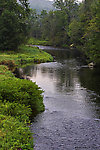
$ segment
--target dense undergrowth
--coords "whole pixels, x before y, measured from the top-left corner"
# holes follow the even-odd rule
[[[46,46],[49,45],[47,46],[51,45],[50,42],[51,41],[44,40],[40,40],[33,37],[32,37],[28,40],[28,44],[35,45],[41,45]]]
[[[40,51],[37,47],[33,47],[22,45],[24,46],[20,46],[20,47],[16,52],[12,51],[1,51],[0,54],[0,64],[3,65],[8,65],[9,68],[9,66],[13,68],[14,68],[14,64],[20,66],[18,65],[23,65],[29,63],[39,63],[43,62],[52,61],[53,59],[51,55],[41,50]]]
[[[15,68],[25,64],[30,63],[37,62],[37,63],[49,61],[52,61],[52,56],[42,51],[35,47],[35,48],[30,47],[26,46],[21,46],[19,50],[16,52],[10,51],[0,52],[0,150],[33,150],[33,141],[32,134],[29,127],[30,123],[30,116],[35,115],[40,112],[44,111],[43,97],[42,95],[43,91],[34,83],[31,81],[23,79],[20,79],[16,78],[12,72]]]
[[[39,39],[37,39],[33,37],[31,37],[28,41],[28,45],[36,45],[49,46],[57,47],[58,46],[59,47],[68,48],[70,47],[66,44],[60,45],[54,44],[51,42],[47,40]]]
[[[43,91],[34,83],[31,81],[20,79],[15,78],[13,74],[8,69],[6,66],[0,65],[0,149],[3,150],[16,150],[20,149],[25,150],[33,150],[33,142],[32,135],[29,129],[28,124],[30,124],[29,118],[32,113],[38,113],[42,111],[44,111],[43,99],[42,95],[41,95]]]

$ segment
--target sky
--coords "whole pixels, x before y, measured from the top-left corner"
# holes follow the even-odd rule
[[[78,0],[76,1],[82,2],[82,0]],[[52,1],[54,0],[50,0],[48,1]]]

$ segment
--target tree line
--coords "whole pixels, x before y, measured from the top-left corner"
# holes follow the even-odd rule
[[[90,61],[92,61],[96,63],[100,63],[100,0],[85,0],[81,3],[78,3],[74,0],[55,0],[54,3],[55,8],[56,6],[56,11],[49,11],[48,14],[46,10],[42,10],[41,14],[36,14],[36,10],[32,10],[33,15],[31,16],[33,17],[31,27],[31,36],[38,38],[47,40],[49,41],[51,45],[58,46],[72,46],[79,49],[80,50],[85,53],[85,54],[89,60]]]
[[[48,12],[46,10],[42,10],[40,14],[39,14],[34,10],[29,8],[28,0],[20,0],[18,1],[14,0],[0,0],[0,49],[12,49],[16,48],[28,38],[29,36],[34,37],[40,39],[49,41],[50,44],[55,46],[68,47],[70,46],[78,49],[85,53],[85,54],[89,60],[94,62],[98,64],[100,64],[100,0],[85,0],[81,3],[79,3],[75,0],[54,0],[54,5],[56,9],[55,11],[52,10]]]

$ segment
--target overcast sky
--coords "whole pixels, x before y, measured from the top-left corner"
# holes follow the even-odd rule
[[[76,1],[82,2],[82,0],[78,0]],[[52,1],[54,0],[50,0],[48,1]]]

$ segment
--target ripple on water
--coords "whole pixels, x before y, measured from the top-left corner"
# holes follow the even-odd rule
[[[67,118],[60,113],[62,112],[53,112],[51,113],[44,113],[44,117],[42,116],[40,115],[37,117],[43,117],[44,119],[45,120],[37,119],[39,120],[38,122],[34,122],[31,128],[34,133],[35,130],[34,139],[36,144],[35,145],[35,150],[45,150],[43,149],[50,150],[79,150],[99,150],[100,146],[100,119],[79,118],[76,117],[74,118],[65,119]]]

